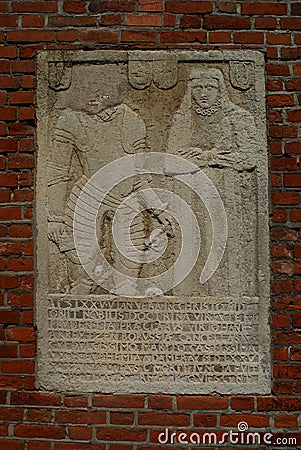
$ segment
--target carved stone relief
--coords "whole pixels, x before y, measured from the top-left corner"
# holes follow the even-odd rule
[[[71,84],[72,72],[70,63],[66,63],[63,61],[58,62],[49,62],[48,67],[49,87],[54,90],[59,91],[70,89],[69,88]]]
[[[268,393],[270,389],[268,310],[269,295],[267,158],[265,129],[264,62],[261,53],[250,51],[205,52],[175,51],[112,51],[70,52],[41,52],[39,56],[38,97],[37,248],[37,324],[39,332],[38,371],[40,388],[80,392],[247,393]]]
[[[131,52],[129,56],[128,70],[129,82],[134,89],[145,89],[149,87],[152,82],[160,89],[166,90],[175,87],[178,81],[177,66],[177,59],[176,55],[164,52],[151,54],[151,52],[147,52],[145,56],[144,54],[141,61],[141,52]]]
[[[229,63],[230,69],[230,80],[233,87],[243,90],[247,90],[253,85],[254,81],[254,66],[252,61],[232,61]]]

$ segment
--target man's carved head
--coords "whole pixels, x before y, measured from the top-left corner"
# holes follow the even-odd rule
[[[222,93],[225,89],[224,81],[222,72],[217,69],[210,69],[206,71],[194,70],[190,74],[189,78],[191,85],[191,94],[192,100],[196,107],[202,110],[213,108],[216,106],[219,106]]]
[[[192,96],[197,105],[203,108],[207,108],[213,106],[217,99],[219,91],[219,85],[218,80],[205,76],[201,79],[193,80],[192,89]]]

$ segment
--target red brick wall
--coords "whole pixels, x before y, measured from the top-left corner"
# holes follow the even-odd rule
[[[1,362],[0,371],[0,449],[19,450],[61,450],[104,449],[107,442],[111,450],[138,448],[146,450],[156,444],[158,432],[168,426],[173,429],[228,429],[243,420],[263,431],[296,433],[298,429],[297,414],[301,407],[301,254],[300,228],[301,222],[300,193],[301,180],[299,156],[301,152],[300,130],[301,108],[301,53],[301,3],[290,1],[257,2],[235,1],[168,1],[150,0],[34,1],[0,1],[0,170],[0,266],[2,273],[0,281]],[[32,219],[34,192],[35,140],[35,57],[38,49],[76,49],[181,48],[198,49],[249,48],[262,50],[266,54],[267,96],[271,185],[271,234],[272,288],[271,310],[273,366],[273,390],[271,396],[136,396],[91,395],[79,397],[38,392],[35,388],[35,366],[36,346],[33,309],[34,265],[34,225]]]

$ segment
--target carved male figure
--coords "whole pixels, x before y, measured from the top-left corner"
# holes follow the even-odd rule
[[[91,293],[96,287],[93,281],[85,273],[80,264],[76,251],[73,236],[73,220],[76,203],[81,191],[91,176],[98,170],[113,161],[126,155],[145,150],[146,132],[145,125],[141,117],[124,103],[120,101],[120,92],[123,87],[116,82],[109,94],[99,93],[98,97],[90,99],[86,106],[86,111],[75,111],[71,109],[64,110],[58,119],[49,156],[48,169],[49,203],[49,239],[56,244],[60,252],[66,255],[68,262],[68,274],[71,292],[83,294]],[[133,262],[126,258],[122,257],[114,246],[111,229],[114,213],[119,204],[132,193],[148,185],[150,180],[137,175],[136,179],[131,178],[127,180],[113,193],[109,193],[105,199],[100,209],[98,224],[100,245],[109,262],[115,265],[116,269],[126,273],[133,278],[138,278],[142,263]],[[147,250],[147,238],[142,213],[133,220],[131,237],[135,246],[141,250]],[[72,179],[72,167],[75,162],[80,168],[80,174],[79,179]],[[162,225],[167,224],[163,212],[156,216]],[[118,291],[118,280],[112,280]]]

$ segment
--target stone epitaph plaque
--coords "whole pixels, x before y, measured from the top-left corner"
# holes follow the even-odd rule
[[[261,52],[249,51],[79,51],[41,52],[38,57],[38,142],[36,219],[37,223],[37,273],[36,312],[38,332],[38,377],[40,387],[49,390],[81,392],[152,393],[270,393],[270,347],[268,323],[269,288],[268,183],[266,135],[264,59]]]

